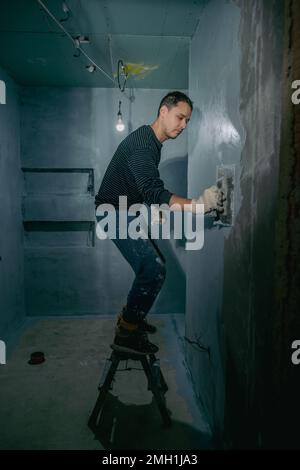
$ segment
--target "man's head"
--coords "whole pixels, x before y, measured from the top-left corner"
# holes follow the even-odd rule
[[[193,104],[189,97],[183,93],[178,91],[174,91],[169,93],[161,100],[158,111],[158,116],[157,118],[164,133],[166,138],[170,138],[174,139],[184,130],[188,123],[193,109]]]

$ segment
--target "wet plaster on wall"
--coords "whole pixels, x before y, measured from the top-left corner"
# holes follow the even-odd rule
[[[226,391],[225,414],[225,433],[228,445],[235,447],[253,447],[262,445],[265,424],[270,418],[267,405],[272,393],[270,371],[272,343],[272,326],[274,307],[274,290],[273,279],[275,253],[274,249],[277,195],[278,191],[280,139],[281,88],[283,5],[279,2],[270,0],[265,2],[255,1],[251,2],[237,1],[241,15],[239,39],[241,51],[241,82],[240,111],[246,138],[241,157],[241,205],[236,217],[234,227],[225,243],[223,313],[226,343],[226,366],[225,371]]]
[[[241,205],[239,188],[240,174],[239,162],[244,140],[244,131],[239,117],[240,57],[238,38],[240,19],[240,10],[233,2],[221,1],[211,1],[206,5],[200,18],[197,30],[191,42],[190,63],[190,96],[194,103],[194,109],[189,131],[188,197],[197,197],[202,191],[216,182],[217,165],[235,165],[236,175],[234,202],[236,213]],[[223,426],[224,412],[224,356],[222,306],[224,274],[224,242],[233,229],[213,227],[211,219],[207,218],[205,225],[204,246],[199,252],[187,252],[187,296],[186,319],[186,358],[194,382],[196,393],[204,408],[216,440],[216,444],[220,443]]]

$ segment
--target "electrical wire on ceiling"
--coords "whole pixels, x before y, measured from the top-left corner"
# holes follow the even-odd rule
[[[55,17],[49,10],[42,0],[37,0],[37,1],[44,10],[59,27],[59,28],[63,30],[64,34],[69,38],[77,52],[78,53],[74,56],[78,58],[81,52],[87,59],[88,59],[90,63],[91,64],[87,66],[88,71],[93,71],[97,69],[98,70],[103,74],[111,81],[115,84],[115,80],[100,67],[84,50],[80,45],[80,41],[78,41],[78,37],[74,39],[70,33],[66,30],[59,20],[58,21]]]
[[[121,59],[118,61],[117,74],[117,80],[115,80],[115,87],[118,88],[129,101],[131,104],[134,100],[132,86],[129,90],[129,96],[125,93],[125,88],[128,76],[127,70],[124,65],[123,61]],[[121,107],[122,101],[119,100],[119,107],[117,117],[116,130],[119,132],[123,132],[125,129],[125,125],[123,121],[123,115],[122,117]],[[110,53],[111,66],[111,70],[114,78],[115,78],[114,69],[114,62],[112,48],[112,41],[111,34],[108,34],[109,49]],[[120,74],[121,76],[121,69],[123,76],[126,78],[121,86],[120,80],[121,80]]]
[[[115,61],[113,55],[113,46],[112,48],[113,43],[111,34],[109,32],[108,37],[109,47],[111,64],[111,68],[112,74],[114,78],[115,83],[115,87],[120,89],[120,90],[123,94],[128,100],[131,104],[134,100],[133,87],[134,87],[131,81],[131,76],[129,72],[128,71],[128,63],[124,64],[122,60],[120,59],[124,67],[124,76],[126,72],[126,81],[125,86],[126,84],[128,89],[129,87],[129,94],[126,93],[125,87],[124,85],[124,89],[122,92],[122,85],[120,88],[117,77],[118,71],[115,75],[114,71],[114,67]],[[119,80],[120,82],[120,78],[119,76]]]
[[[124,92],[128,76],[127,70],[126,69],[126,65],[125,67],[123,61],[121,58],[118,62],[117,71],[117,77],[119,89],[122,91],[120,92]],[[123,82],[121,85],[121,74],[123,77]]]
[[[110,57],[111,65],[111,71],[114,81],[115,86],[117,86],[116,81],[114,77],[114,64],[112,50],[112,41],[111,34],[108,34],[108,41]]]

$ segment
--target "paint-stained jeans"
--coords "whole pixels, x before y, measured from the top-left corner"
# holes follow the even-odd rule
[[[155,243],[149,236],[145,239],[141,238],[135,240],[129,237],[126,239],[118,239],[119,230],[119,226],[117,222],[117,231],[116,229],[117,238],[112,240],[132,268],[135,274],[135,278],[128,295],[126,308],[123,312],[124,319],[133,323],[137,322],[140,318],[144,318],[151,308],[164,282],[166,275],[165,259]],[[128,216],[128,225],[136,216]],[[98,222],[101,219],[97,217]]]

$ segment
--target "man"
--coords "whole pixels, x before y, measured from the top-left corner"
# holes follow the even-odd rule
[[[192,113],[193,105],[189,97],[178,91],[169,93],[161,100],[156,120],[150,125],[143,125],[126,137],[118,147],[107,169],[95,201],[96,209],[100,204],[107,203],[111,204],[119,211],[119,196],[127,196],[127,206],[138,203],[153,204],[178,204],[177,209],[188,210],[196,213],[198,208],[197,204],[204,204],[205,213],[215,210],[222,212],[224,199],[222,191],[215,186],[208,189],[197,199],[187,199],[171,193],[165,188],[158,171],[162,144],[166,139],[175,139],[186,128]],[[153,240],[149,239],[133,239],[129,237],[125,239],[117,238],[112,240],[133,269],[136,276],[127,298],[127,302],[118,318],[114,343],[114,348],[121,351],[143,354],[149,354],[158,352],[158,347],[148,340],[147,333],[156,333],[156,327],[148,323],[145,318],[158,294],[163,284],[166,274],[165,261]],[[132,220],[129,216],[128,223]]]

